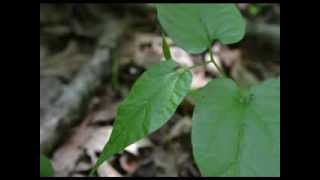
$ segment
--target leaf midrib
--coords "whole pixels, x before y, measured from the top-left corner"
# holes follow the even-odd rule
[[[150,105],[150,102],[146,101],[142,101],[144,102],[140,104],[141,108],[136,108],[137,110],[136,114],[137,113],[142,109],[145,112],[143,117],[144,119],[148,119],[148,113],[146,113],[146,105]],[[177,73],[174,69],[174,71],[167,74],[166,76],[171,77],[169,76],[176,75],[177,75],[175,79],[174,80],[174,84],[171,89],[171,91],[173,91],[175,87],[180,76],[181,76],[186,72],[178,74]],[[122,130],[117,136],[111,139],[111,137],[110,136],[110,141],[108,142],[107,147],[111,147],[111,144],[115,144],[113,143],[118,141],[116,140],[124,134],[124,133]],[[162,88],[161,88],[157,91],[153,93],[148,98],[152,97],[159,92],[164,91],[162,90],[168,88],[166,87]],[[147,128],[148,126],[148,131],[150,130],[150,122],[152,121],[148,121],[144,120],[143,122],[147,122],[148,123]],[[113,152],[109,153],[105,157],[109,158],[112,153],[113,155]],[[128,104],[132,104],[130,103],[132,102],[126,103],[121,106],[127,106]],[[137,140],[135,140],[133,141],[126,145],[127,146],[131,144]],[[169,80],[169,78],[166,79]],[[146,133],[148,134],[150,132]],[[150,133],[152,133],[151,131]]]
[[[256,123],[262,123],[265,128],[263,128],[264,132],[266,133],[269,140],[270,146],[270,151],[274,154],[275,154],[273,146],[274,147],[278,146],[273,141],[271,138],[272,138],[272,134],[266,126],[268,126],[268,125],[263,119],[260,114],[255,111],[251,106],[247,105],[243,107],[242,118],[241,117],[242,121],[240,128],[238,139],[238,143],[239,142],[237,146],[238,148],[237,155],[237,159],[229,164],[225,169],[220,172],[222,173],[217,173],[218,175],[222,175],[226,172],[232,167],[236,165],[237,165],[238,168],[240,167],[239,165],[241,162],[241,156],[243,148],[244,134],[246,133],[245,128],[245,123],[250,120],[246,119],[248,118],[245,118],[248,112],[249,113],[250,112],[255,114],[258,119],[254,118],[253,118]],[[238,174],[241,174],[240,170],[238,169]],[[256,173],[256,172],[257,171],[253,172]]]

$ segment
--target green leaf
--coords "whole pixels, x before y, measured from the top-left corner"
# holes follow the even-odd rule
[[[190,71],[186,69],[182,69],[176,70],[177,64],[171,60],[169,61],[165,61],[152,67],[148,70],[136,81],[129,94],[121,104],[118,109],[114,127],[110,139],[105,147],[96,164],[95,169],[90,173],[92,174],[96,168],[100,165],[112,155],[119,152],[129,145],[135,142],[158,129],[173,115],[176,109],[188,92],[191,84],[192,76]]]
[[[43,155],[40,155],[40,177],[50,177],[54,175],[54,171],[51,163],[49,159]]]
[[[272,80],[268,80],[263,83],[248,90],[239,89],[233,81],[225,78],[210,81],[207,86],[203,88],[197,96],[197,103],[194,110],[193,119],[192,135],[193,153],[196,162],[203,176],[280,176],[280,83],[280,79]]]
[[[166,40],[166,39],[165,35],[162,34],[162,45],[163,53],[165,57],[166,60],[168,60],[172,59],[171,52],[170,53],[170,48]]]
[[[248,12],[249,10],[249,12],[252,16],[256,16],[261,10],[261,7],[255,4],[250,4],[249,7]]]
[[[230,44],[235,43],[241,40],[245,33],[245,22],[236,6],[233,4],[157,4],[158,18],[162,27],[167,33],[176,43],[178,45],[190,53],[200,53],[208,49],[214,40],[217,40],[224,44]]]

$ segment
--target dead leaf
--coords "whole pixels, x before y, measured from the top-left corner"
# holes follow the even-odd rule
[[[118,172],[106,161],[98,167],[97,172],[98,176],[101,177],[122,177],[122,175]]]
[[[137,156],[139,155],[139,149],[142,148],[148,147],[152,146],[152,144],[150,140],[146,137],[147,138],[144,138],[132,144],[125,148],[125,150]]]
[[[110,137],[112,131],[112,127],[111,126],[108,126],[104,127],[95,129],[94,134],[93,132],[90,136],[90,138],[87,142],[83,143],[83,147],[88,155],[89,155],[93,163],[95,163],[98,157],[97,158],[97,153],[101,153],[105,144],[107,143]]]
[[[186,116],[177,121],[177,123],[172,127],[168,136],[167,137],[168,140],[170,140],[178,137],[184,134],[190,133],[191,131],[192,121],[190,117]]]
[[[85,125],[85,121],[78,127],[80,128],[75,129],[73,134],[70,139],[69,139],[61,146],[56,150],[53,156],[53,165],[57,176],[68,176],[68,174],[74,170],[76,166],[76,164],[82,155],[83,151],[81,147],[89,138],[90,134],[94,132],[94,129],[90,128],[86,128]]]
[[[137,157],[129,153],[123,153],[120,158],[119,161],[122,169],[126,171],[127,173],[131,173],[135,172],[138,167],[138,164],[139,162]]]
[[[186,67],[191,67],[195,64],[194,63],[191,56],[185,51],[181,48],[177,47],[172,47],[170,48],[173,60],[179,64],[180,65]]]
[[[206,77],[205,72],[205,70],[203,66],[198,66],[200,67],[197,67],[191,70],[192,74],[192,78],[191,89],[193,90],[201,88],[205,86],[210,80],[210,78]]]

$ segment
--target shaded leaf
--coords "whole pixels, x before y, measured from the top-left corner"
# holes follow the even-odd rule
[[[239,89],[233,81],[225,78],[221,78],[212,81],[197,94],[197,102],[193,116],[192,139],[194,157],[203,176],[280,176],[280,83],[280,79],[272,80],[268,80],[263,83],[248,90]]]
[[[157,4],[158,18],[162,27],[175,43],[190,53],[201,53],[209,48],[213,41],[217,40],[224,44],[230,44],[235,43],[241,40],[245,33],[245,22],[236,6],[233,4]]]
[[[40,177],[49,177],[54,175],[54,171],[50,160],[46,157],[44,155],[40,155]]]

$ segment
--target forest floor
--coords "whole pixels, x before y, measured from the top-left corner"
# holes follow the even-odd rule
[[[155,10],[149,5],[106,5],[82,4],[56,5],[40,4],[40,141],[41,151],[47,155],[52,160],[56,176],[87,176],[101,152],[111,133],[115,119],[117,107],[126,96],[135,81],[148,67],[159,62],[163,58],[160,29],[156,16]],[[164,126],[145,138],[127,147],[124,151],[113,156],[98,169],[97,176],[104,177],[120,177],[125,176],[154,177],[165,176],[196,177],[200,175],[192,157],[191,138],[190,139],[193,105],[187,97],[172,118]],[[213,44],[213,50],[216,60],[226,70],[227,74],[244,86],[254,85],[266,79],[280,75],[280,48],[277,44],[277,37],[280,45],[280,6],[271,4],[254,17],[247,14],[249,5],[240,4],[240,7],[249,20],[257,24],[263,24],[270,28],[270,32],[251,31],[241,42],[231,46],[225,46],[218,43]],[[199,55],[190,55],[173,43],[169,42],[174,60],[179,64],[190,67],[209,58],[206,53]],[[192,89],[197,89],[204,86],[211,79],[217,77],[218,73],[214,66],[200,66],[192,70],[193,76]],[[256,11],[249,9],[251,14]]]

